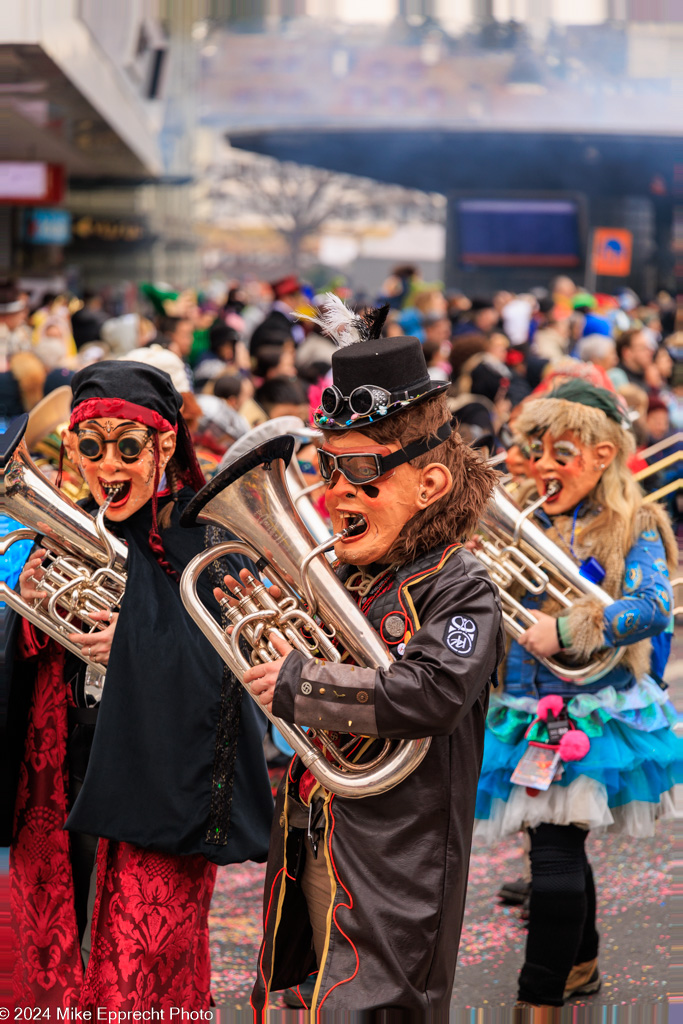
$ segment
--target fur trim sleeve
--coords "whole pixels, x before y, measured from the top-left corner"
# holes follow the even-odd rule
[[[589,596],[580,599],[572,605],[566,616],[571,637],[571,653],[581,660],[587,660],[594,651],[604,646],[604,605]]]

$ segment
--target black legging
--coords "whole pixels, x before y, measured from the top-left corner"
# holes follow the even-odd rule
[[[68,798],[68,808],[71,809],[82,787],[93,738],[97,709],[89,709],[68,707],[69,734],[67,748],[67,758],[69,783]],[[82,942],[88,919],[88,900],[91,876],[95,863],[98,842],[97,837],[70,831],[69,836],[70,854],[74,891],[76,917],[80,941]]]
[[[534,829],[529,829],[531,870],[532,874],[529,925],[525,961],[519,977],[519,1000],[533,1004],[562,1006],[566,980],[573,966],[597,958],[599,939],[595,926],[596,902],[593,874],[585,852],[585,842],[588,832],[574,825],[563,826],[543,824]]]

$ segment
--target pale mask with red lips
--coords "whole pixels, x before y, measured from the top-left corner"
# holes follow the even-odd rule
[[[174,430],[158,432],[135,421],[108,417],[90,419],[79,423],[76,430],[64,432],[64,442],[69,458],[78,465],[95,501],[100,506],[113,497],[105,516],[111,521],[123,521],[143,507],[154,496],[155,464],[153,435],[157,433],[159,441],[159,478],[163,474],[165,467],[175,451],[176,437]],[[87,457],[91,450],[94,457]]]
[[[351,524],[356,524],[354,534],[336,542],[335,553],[340,562],[358,565],[383,564],[404,527],[417,513],[448,493],[452,486],[452,476],[447,467],[435,461],[421,470],[410,463],[403,463],[380,478],[363,485],[351,483],[337,469],[326,486],[325,501],[335,534],[347,529]],[[373,453],[386,456],[399,450],[399,444],[380,445],[361,431],[350,431],[325,441],[323,450],[339,456],[350,453]],[[358,516],[362,519],[363,529],[358,529]]]

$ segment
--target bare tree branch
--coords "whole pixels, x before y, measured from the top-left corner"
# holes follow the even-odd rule
[[[349,224],[384,221],[421,221],[427,223],[444,223],[446,202],[443,196],[376,182],[370,179],[338,174],[322,169],[251,155],[234,150],[227,165],[216,166],[209,171],[209,194],[225,217],[255,214],[263,218],[286,241],[294,267],[298,267],[303,243],[308,237],[317,233],[329,220],[342,220]]]

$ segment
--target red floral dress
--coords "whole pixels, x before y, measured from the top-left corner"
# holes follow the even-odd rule
[[[15,940],[14,998],[17,1006],[125,1009],[166,1008],[205,1009],[210,1005],[210,964],[208,938],[208,914],[217,868],[200,855],[182,857],[149,851],[124,843],[100,839],[97,855],[97,882],[91,934],[92,950],[84,972],[76,919],[68,833],[63,827],[67,814],[67,704],[70,696],[63,678],[64,651],[23,621],[19,656],[37,658],[37,673],[15,811],[14,838],[10,854],[10,898]]]

